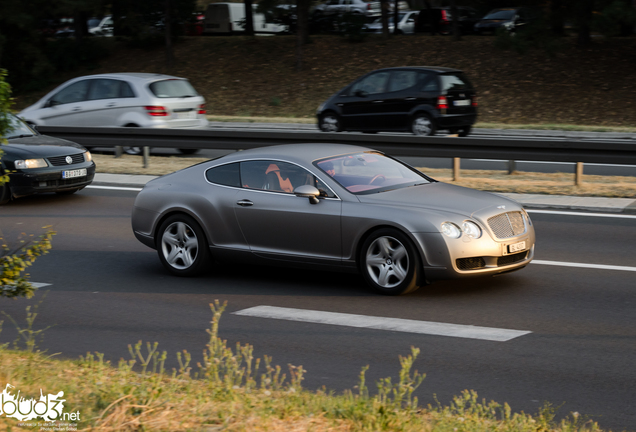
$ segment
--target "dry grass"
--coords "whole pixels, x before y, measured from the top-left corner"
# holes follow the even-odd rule
[[[452,182],[452,171],[448,169],[433,169],[422,167],[418,169],[438,180],[487,191],[578,196],[594,196],[636,198],[636,177],[584,175],[584,183],[580,186],[574,186],[574,174],[564,173],[542,173],[518,172],[509,176],[506,171],[482,170],[462,170],[459,182]],[[94,159],[97,165],[97,171],[103,173],[161,175],[170,173],[207,160],[203,158],[190,158],[150,156],[148,169],[142,167],[142,158],[138,156],[124,155],[120,158],[115,158],[111,156],[95,154]]]

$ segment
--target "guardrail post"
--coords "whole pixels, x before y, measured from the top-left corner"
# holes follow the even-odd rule
[[[461,159],[457,157],[453,158],[453,181],[457,181],[459,180],[461,176],[460,171],[460,163]]]
[[[575,176],[575,185],[578,186],[582,185],[583,181],[583,170],[584,166],[583,162],[578,162],[576,163]]]
[[[508,174],[510,175],[516,172],[516,161],[512,160],[509,160],[508,163]]]
[[[148,146],[144,146],[143,149],[143,168],[148,168],[149,160],[149,148]]]
[[[122,146],[115,146],[115,158],[118,158],[122,156],[123,150],[122,151]]]

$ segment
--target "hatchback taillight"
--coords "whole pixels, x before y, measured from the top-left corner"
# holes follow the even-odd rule
[[[475,94],[472,98],[472,105],[473,107],[477,107],[478,105],[477,98]]]
[[[198,110],[198,114],[203,115],[207,114],[206,113],[206,111],[205,104],[200,104]]]
[[[444,96],[439,96],[438,99],[437,104],[437,108],[440,109],[447,109],[448,107],[447,98]]]
[[[449,21],[449,15],[447,11],[446,10],[442,10],[441,13],[441,21],[444,23],[448,23]]]
[[[168,113],[165,107],[161,106],[144,106],[147,111],[148,115],[153,116],[168,116]]]
[[[371,4],[369,3],[367,3],[367,10],[371,10]]]

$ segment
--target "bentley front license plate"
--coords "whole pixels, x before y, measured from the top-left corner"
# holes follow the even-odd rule
[[[508,245],[508,253],[513,253],[525,250],[526,248],[526,241],[522,241],[512,244]]]
[[[71,170],[62,172],[62,178],[65,179],[80,177],[88,175],[87,174],[87,169],[85,168],[83,169]]]

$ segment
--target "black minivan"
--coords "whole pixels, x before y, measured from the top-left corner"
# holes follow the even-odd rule
[[[462,70],[440,67],[399,67],[376,70],[361,77],[331,97],[317,109],[318,128],[324,132],[357,131],[372,133],[383,131],[410,131],[417,135],[434,135],[438,129],[444,129],[462,136],[467,136],[476,120],[477,114],[477,102],[474,88]]]

